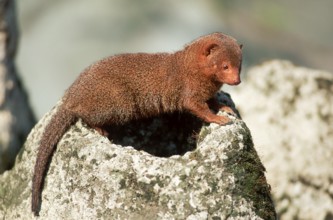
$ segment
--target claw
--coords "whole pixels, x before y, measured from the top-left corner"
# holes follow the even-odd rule
[[[228,117],[219,115],[215,115],[206,119],[206,122],[211,123],[215,123],[221,125],[225,125],[231,122],[231,121]]]
[[[225,112],[230,115],[236,117],[238,117],[238,115],[231,107],[227,106],[222,106],[220,109],[220,110]]]

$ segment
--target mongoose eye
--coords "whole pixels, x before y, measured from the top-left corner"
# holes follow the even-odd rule
[[[229,68],[227,64],[224,64],[223,67],[224,70],[227,70]]]

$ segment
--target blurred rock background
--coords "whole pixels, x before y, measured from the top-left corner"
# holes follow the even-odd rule
[[[274,60],[253,67],[249,70],[243,85],[233,90],[232,97],[235,102],[242,117],[251,130],[256,149],[266,169],[266,176],[271,187],[274,200],[279,219],[326,220],[333,220],[333,136],[333,73],[296,66],[287,61]]]
[[[18,74],[15,62],[18,38],[18,32],[16,19],[15,2],[10,0],[2,0],[0,3],[0,174],[13,166],[15,158],[25,141],[28,134],[36,122],[33,112],[30,105],[26,91]],[[0,191],[0,198],[2,193]]]
[[[151,52],[172,51],[180,49],[185,44],[199,36],[216,31],[222,31],[235,37],[244,44],[244,66],[253,65],[272,58],[281,58],[291,60],[297,65],[333,71],[332,59],[333,55],[333,15],[330,11],[333,7],[333,0],[296,0],[292,1],[284,0],[277,1],[257,0],[250,1],[204,0],[193,1],[189,0],[178,1],[174,0],[165,1],[147,0],[136,1],[132,0],[100,0],[96,1],[80,0],[32,0],[26,1],[18,0],[18,12],[21,35],[17,61],[19,71],[29,92],[32,104],[38,118],[47,112],[63,94],[65,90],[85,67],[103,57],[124,52]]]

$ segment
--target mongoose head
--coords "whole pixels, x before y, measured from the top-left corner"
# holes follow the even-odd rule
[[[237,85],[241,82],[240,78],[240,74],[242,61],[242,45],[239,45],[235,39],[229,36],[219,33],[215,33],[198,39],[197,42],[201,42],[202,44],[200,48],[199,59],[199,63],[201,71],[210,78],[219,83],[223,84],[225,83],[229,85]]]

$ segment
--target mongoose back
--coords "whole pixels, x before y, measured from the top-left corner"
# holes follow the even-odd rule
[[[80,118],[90,126],[98,130],[108,125],[123,124],[131,120],[154,116],[164,113],[179,111],[186,111],[191,113],[206,122],[223,125],[229,122],[228,118],[214,114],[209,108],[207,101],[211,100],[223,84],[236,85],[240,83],[240,74],[242,58],[241,47],[233,37],[219,33],[213,33],[199,38],[187,45],[181,50],[174,53],[160,53],[150,54],[146,53],[124,54],[108,57],[93,64],[83,71],[76,80],[69,88],[62,99],[62,103],[46,127],[42,135],[35,165],[32,186],[32,211],[38,216],[41,203],[41,194],[48,164],[59,141],[67,130]]]

